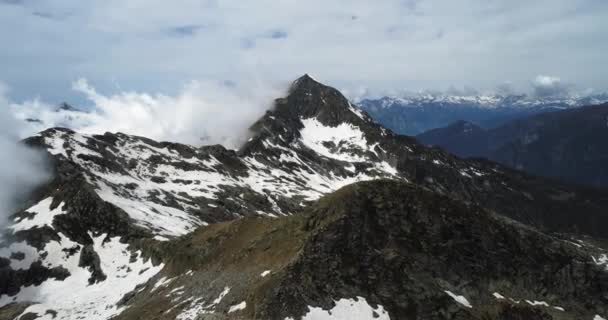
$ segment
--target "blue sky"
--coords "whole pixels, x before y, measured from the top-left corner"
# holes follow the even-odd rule
[[[0,0],[0,80],[10,89],[8,96],[15,102],[39,97],[49,102],[80,101],[82,94],[72,89],[72,82],[85,77],[98,91],[108,94],[130,90],[174,94],[192,80],[210,80],[236,84],[243,79],[284,83],[304,73],[311,73],[318,79],[344,90],[351,95],[425,89],[444,90],[450,87],[486,90],[507,86],[519,90],[531,90],[539,75],[550,77],[557,86],[574,87],[580,90],[608,88],[608,0],[381,0],[296,1],[292,0],[193,0],[171,1],[149,0]]]

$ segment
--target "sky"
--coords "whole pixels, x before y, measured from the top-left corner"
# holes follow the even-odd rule
[[[608,86],[608,0],[334,0],[281,0],[186,0],[172,1],[150,0],[0,0],[0,80],[9,90],[6,94],[11,101],[20,102],[37,98],[52,103],[67,101],[77,104],[86,102],[88,97],[72,87],[82,77],[101,93],[109,95],[128,92],[176,95],[193,81],[211,81],[229,86],[241,83],[285,83],[306,72],[352,96],[380,94],[408,90],[446,90],[450,88],[484,90],[509,90],[545,92],[567,88],[605,90]]]

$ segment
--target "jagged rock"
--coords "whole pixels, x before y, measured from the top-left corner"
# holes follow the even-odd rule
[[[101,267],[99,255],[95,251],[91,245],[87,245],[83,247],[80,253],[80,257],[78,267],[85,267],[91,272],[91,276],[88,280],[89,284],[93,284],[97,282],[104,281],[107,277],[104,273]]]

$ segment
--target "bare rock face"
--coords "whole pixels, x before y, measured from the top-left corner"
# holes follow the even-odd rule
[[[28,145],[46,150],[53,165],[54,180],[39,188],[12,218],[0,246],[0,311],[34,318],[49,314],[61,320],[84,316],[89,319],[274,319],[299,318],[309,313],[346,312],[354,307],[376,319],[544,319],[548,317],[606,315],[606,265],[608,261],[602,240],[608,231],[608,192],[547,181],[486,161],[459,158],[383,128],[354,106],[338,91],[305,76],[295,81],[287,97],[277,99],[275,107],[251,126],[251,138],[237,151],[218,146],[197,147],[117,133],[86,135],[62,128],[49,129],[25,141]]]

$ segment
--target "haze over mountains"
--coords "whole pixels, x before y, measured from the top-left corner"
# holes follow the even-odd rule
[[[236,151],[217,145],[199,147],[122,133],[88,134],[62,128],[48,129],[25,140],[26,144],[47,154],[53,169],[53,180],[39,187],[11,218],[0,249],[0,318],[107,319],[414,319],[602,319],[608,315],[608,254],[605,239],[608,235],[608,191],[583,188],[530,175],[487,160],[461,158],[385,128],[348,101],[340,92],[305,75],[294,82],[286,96],[276,99],[273,108],[252,123],[250,138]]]
[[[423,143],[440,146],[450,152],[463,157],[483,157],[526,172],[580,184],[598,187],[608,187],[608,169],[606,165],[608,158],[608,104],[589,106],[574,109],[548,112],[508,122],[501,126],[487,130],[467,121],[460,121],[444,128],[435,129],[416,136]]]
[[[608,94],[602,93],[587,95],[574,95],[563,93],[557,96],[536,96],[528,94],[487,95],[439,94],[433,94],[429,93],[400,97],[384,97],[377,99],[365,99],[360,102],[361,108],[367,112],[375,119],[396,132],[409,135],[417,135],[429,130],[448,126],[457,121],[467,121],[487,129],[495,128],[512,120],[546,112],[600,104],[608,101]]]

